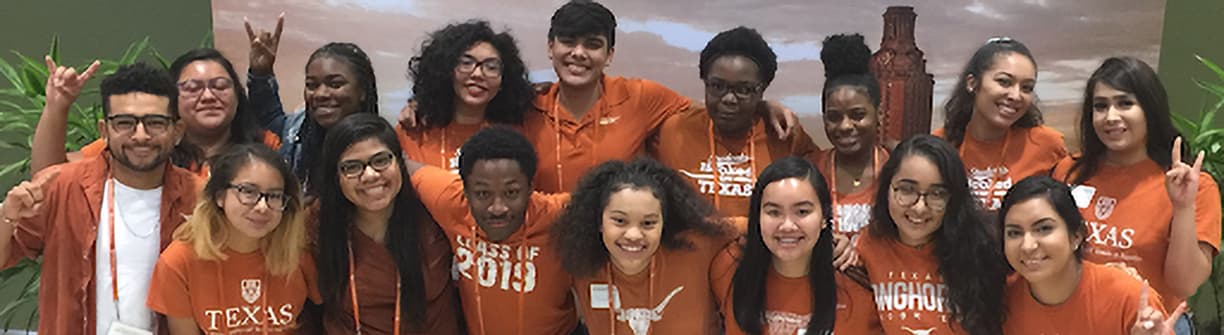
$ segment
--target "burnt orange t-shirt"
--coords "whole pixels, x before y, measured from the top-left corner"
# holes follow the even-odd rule
[[[536,190],[549,193],[569,192],[575,188],[580,178],[590,169],[608,160],[628,160],[644,152],[645,143],[656,131],[668,115],[678,113],[689,106],[690,100],[655,82],[643,79],[603,76],[602,81],[603,92],[596,103],[579,119],[574,119],[571,113],[558,103],[559,85],[554,84],[547,93],[536,97],[533,109],[524,115],[524,133],[535,146],[538,156],[538,169],[533,182]]]
[[[853,242],[857,242],[860,231],[871,221],[871,210],[874,203],[877,187],[875,179],[862,181],[863,185],[857,190],[847,193],[838,191],[833,179],[835,171],[832,158],[836,149],[821,150],[814,155],[813,162],[823,175],[830,188],[831,194],[834,198],[834,211],[835,223],[833,227],[835,232],[848,236]],[[877,149],[873,165],[874,171],[878,171],[889,158],[888,153],[882,149]]]
[[[523,226],[503,241],[493,242],[488,240],[471,215],[459,176],[437,167],[424,166],[410,177],[421,199],[450,241],[454,258],[452,276],[458,287],[469,334],[569,334],[578,324],[570,287],[573,279],[561,269],[559,255],[554,251],[549,232],[551,225],[569,200],[569,194],[546,195],[534,191],[527,206]]]
[[[938,266],[930,243],[919,248],[907,246],[894,239],[874,236],[868,231],[860,235],[857,248],[862,262],[868,273],[875,299],[876,308],[884,333],[906,335],[918,333],[939,334],[967,334],[952,317],[947,307],[948,290],[938,271]]]
[[[453,173],[458,173],[458,159],[460,152],[460,148],[465,141],[481,129],[486,128],[485,124],[468,125],[452,122],[444,127],[406,129],[401,125],[396,127],[396,132],[403,151],[408,158],[426,164],[441,167]]]
[[[610,263],[590,277],[574,279],[574,288],[589,334],[713,334],[717,331],[718,321],[708,275],[713,257],[729,242],[731,237],[711,237],[693,233],[685,233],[680,237],[692,242],[693,249],[658,249],[649,267],[637,274],[629,275],[623,273]]]
[[[979,141],[966,134],[959,150],[968,175],[970,190],[984,208],[990,211],[998,210],[1006,193],[1015,183],[1028,176],[1048,173],[1057,162],[1068,155],[1062,133],[1043,125],[1030,128],[1011,128],[1003,139],[990,142]],[[941,127],[932,134],[943,138],[944,133]]]
[[[764,334],[778,335],[805,334],[812,311],[812,294],[809,277],[787,278],[770,269],[766,278],[765,320],[762,324]],[[874,307],[874,298],[870,290],[837,271],[835,278],[837,297],[834,334],[858,335],[863,334],[881,334],[878,315]],[[717,255],[711,268],[710,279],[723,321],[726,334],[731,335],[746,334],[740,327],[734,316],[733,279],[742,257],[742,245],[732,243]]]
[[[79,152],[85,157],[91,157],[101,155],[107,148],[106,140],[100,138],[82,147]],[[281,144],[280,137],[271,131],[264,130],[261,134],[263,144],[275,151],[280,149]],[[187,168],[201,178],[206,179],[209,177],[209,170],[207,164],[193,164]]]
[[[1023,279],[1018,280],[1008,286],[1006,296],[1008,314],[1004,326],[1004,334],[1026,335],[1033,334],[1056,335],[1103,334],[1129,334],[1137,319],[1142,282],[1117,269],[1083,261],[1080,280],[1073,294],[1064,302],[1057,305],[1046,305],[1033,298],[1028,281]],[[1158,293],[1150,291],[1148,305],[1164,312]]]
[[[194,319],[201,330],[209,334],[251,334],[262,333],[266,329],[269,334],[296,334],[298,316],[307,298],[316,304],[321,302],[317,287],[317,272],[309,252],[304,252],[298,269],[285,276],[271,276],[265,269],[265,258],[262,252],[243,253],[227,252],[227,259],[223,261],[199,259],[188,243],[176,240],[165,249],[159,258],[152,275],[147,303],[152,310],[169,317]]]
[[[790,156],[806,157],[819,150],[801,127],[796,127],[794,135],[782,141],[761,118],[756,118],[747,138],[735,139],[724,138],[716,133],[706,108],[691,108],[667,118],[660,128],[657,135],[649,141],[648,152],[663,164],[678,171],[690,185],[717,207],[721,214],[728,217],[748,216],[749,201],[758,173],[774,161]]]
[[[1166,310],[1172,310],[1187,297],[1174,296],[1170,291],[1164,268],[1168,250],[1173,210],[1165,185],[1165,170],[1149,159],[1127,166],[1113,166],[1102,164],[1094,176],[1078,186],[1073,186],[1073,191],[1088,229],[1087,249],[1084,255],[1086,260],[1099,263],[1121,262],[1136,269],[1140,275],[1149,281],[1153,288],[1164,296]],[[1221,237],[1221,199],[1217,184],[1210,175],[1202,172],[1196,198],[1195,211],[1196,236],[1199,242],[1208,244],[1218,253]],[[1066,176],[1075,160],[1069,157],[1060,162],[1053,173],[1054,177],[1067,182],[1073,181]]]

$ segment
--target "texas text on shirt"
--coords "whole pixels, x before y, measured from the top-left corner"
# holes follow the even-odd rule
[[[309,253],[303,253],[298,269],[285,276],[268,275],[264,252],[258,251],[244,254],[226,250],[226,259],[222,261],[200,259],[189,244],[182,241],[174,241],[161,255],[149,289],[148,306],[159,313],[176,318],[192,318],[205,334],[259,334],[265,331],[269,334],[297,334],[298,317],[307,299],[317,304],[322,302],[317,289],[317,270]]]
[[[825,178],[826,183],[831,186],[832,195],[834,199],[834,212],[835,218],[834,231],[850,237],[852,241],[857,241],[860,231],[867,226],[871,219],[871,211],[876,193],[876,188],[874,181],[861,187],[860,189],[850,193],[837,192],[833,177],[835,171],[830,158],[835,154],[835,149],[821,150],[814,155],[813,162]],[[889,159],[889,155],[881,150],[880,154],[874,158],[874,164],[882,164]]]
[[[458,159],[460,152],[460,148],[464,142],[474,134],[488,125],[482,124],[467,125],[453,122],[444,127],[407,129],[400,125],[396,127],[396,132],[403,151],[408,158],[429,165],[441,167],[453,173],[458,173]]]
[[[721,214],[728,217],[740,217],[748,215],[749,199],[759,171],[775,160],[790,156],[808,157],[818,149],[801,127],[796,127],[795,134],[781,141],[771,128],[765,125],[766,121],[759,117],[755,118],[749,134],[749,139],[726,139],[716,134],[707,110],[702,107],[687,109],[666,119],[655,136],[651,137],[648,147],[649,153],[663,164],[678,171],[697,191],[718,208]]]
[[[1129,334],[1137,319],[1142,282],[1123,271],[1089,262],[1081,262],[1082,270],[1078,286],[1067,300],[1057,305],[1046,305],[1034,299],[1027,280],[1021,279],[1009,284],[1006,293],[1007,309],[1008,313],[1004,327],[1004,334],[1024,335],[1033,334],[1058,335],[1096,334]],[[1164,312],[1159,294],[1150,291],[1148,305]]]
[[[972,135],[966,134],[959,150],[968,175],[971,192],[981,203],[984,209],[995,211],[1000,207],[1003,198],[1014,183],[1028,176],[1047,173],[1061,159],[1067,156],[1062,134],[1051,128],[1044,126],[1037,126],[1032,128],[1010,128],[1004,138],[991,142],[978,141]],[[932,134],[939,137],[945,137],[941,127]]]
[[[1085,260],[1100,263],[1122,262],[1136,269],[1141,276],[1149,281],[1152,287],[1164,297],[1165,308],[1170,311],[1186,298],[1172,295],[1164,271],[1173,214],[1172,204],[1166,191],[1164,170],[1152,160],[1148,159],[1128,166],[1111,166],[1103,163],[1096,174],[1081,186],[1072,186],[1074,196],[1089,230]],[[1214,254],[1218,253],[1221,239],[1221,200],[1217,183],[1206,173],[1201,173],[1195,206],[1195,221],[1197,241],[1211,245]],[[1072,157],[1060,161],[1053,173],[1056,178],[1064,179],[1074,161]]]
[[[894,239],[874,236],[868,231],[860,235],[857,247],[862,262],[867,270],[875,298],[875,304],[884,333],[905,335],[918,334],[965,334],[963,330],[952,318],[946,306],[947,288],[938,272],[938,266],[930,244],[917,248],[907,246]]]
[[[793,278],[786,278],[771,268],[767,275],[766,282],[765,317],[762,328],[764,334],[805,335],[812,311],[812,292],[808,276]],[[844,335],[877,334],[882,333],[878,315],[875,309],[872,292],[839,271],[835,275],[835,283],[837,291],[837,299],[834,334]],[[723,319],[726,335],[746,335],[734,317],[733,303],[733,278],[742,256],[742,246],[737,243],[728,246],[716,256],[710,270],[710,282]]]
[[[571,277],[561,269],[559,256],[553,250],[549,236],[550,227],[569,199],[569,194],[547,195],[534,191],[527,206],[523,226],[502,242],[488,242],[470,212],[459,176],[433,166],[424,166],[411,176],[413,186],[421,196],[422,201],[449,239],[454,256],[452,276],[457,282],[469,334],[477,335],[488,334],[568,334],[578,325],[573,298],[570,293]]]
[[[81,333],[92,334],[98,330],[97,307],[101,304],[115,305],[111,294],[105,294],[106,299],[100,301],[96,295],[98,266],[109,265],[109,258],[104,254],[101,263],[95,250],[104,203],[107,180],[109,173],[109,154],[86,156],[80,160],[45,169],[43,174],[58,169],[59,175],[44,185],[44,202],[35,218],[16,221],[9,257],[5,262],[5,268],[13,266],[23,258],[34,259],[41,255],[43,260],[40,282],[39,307],[40,311],[39,332],[45,334]],[[194,207],[196,194],[201,183],[191,172],[166,164],[160,200],[158,235],[160,240],[158,249],[149,251],[154,257],[172,241],[172,234]],[[151,268],[142,273],[121,273],[118,279],[120,290],[120,305],[144,306],[142,301],[130,301],[121,293],[133,290],[143,291],[147,288],[130,286],[138,275],[148,279],[152,272]],[[132,256],[123,256],[121,246],[116,252],[120,270]],[[122,214],[126,206],[122,201],[115,203],[117,213]]]
[[[590,110],[577,120],[558,103],[560,85],[554,84],[547,93],[536,97],[533,109],[525,114],[524,124],[525,134],[534,145],[539,157],[539,168],[533,181],[536,190],[551,193],[572,191],[581,177],[591,168],[603,162],[616,159],[627,160],[644,151],[645,142],[658,128],[667,116],[681,111],[689,106],[690,100],[655,82],[642,79],[605,76],[602,80],[602,94]]]
[[[715,334],[717,329],[716,305],[711,294],[708,277],[709,267],[714,256],[730,241],[730,237],[709,237],[694,233],[687,233],[677,237],[692,243],[692,248],[671,249],[659,248],[647,269],[633,275],[626,275],[610,263],[587,278],[574,278],[574,287],[588,332],[593,335],[620,334],[646,335],[651,334]],[[609,270],[613,272],[610,283]]]

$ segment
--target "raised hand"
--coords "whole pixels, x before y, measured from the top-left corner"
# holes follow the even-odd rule
[[[1182,137],[1177,137],[1174,142],[1173,146],[1171,164],[1170,168],[1166,173],[1165,183],[1169,198],[1175,210],[1176,209],[1193,208],[1197,194],[1202,165],[1204,158],[1204,152],[1200,151],[1193,165],[1189,165],[1182,161],[1181,151]]]
[[[50,167],[35,175],[32,180],[23,182],[9,190],[3,203],[2,212],[4,221],[14,221],[22,219],[27,219],[36,216],[43,203],[45,203],[44,187],[48,182],[56,177],[59,173],[59,167]]]
[[[412,129],[422,125],[418,125],[415,115],[417,104],[415,100],[409,99],[401,110],[398,116],[398,121],[401,126],[407,129]]]
[[[66,113],[68,108],[76,99],[79,95],[85,83],[95,74],[99,67],[100,63],[96,60],[89,65],[83,72],[79,73],[73,68],[70,67],[58,66],[50,56],[45,56],[44,60],[49,74],[46,85],[46,108],[53,110],[61,110]]]
[[[1176,323],[1185,312],[1187,308],[1185,302],[1180,303],[1176,310],[1167,317],[1157,308],[1152,307],[1149,303],[1149,293],[1151,289],[1148,283],[1144,281],[1140,293],[1136,322],[1131,329],[1131,335],[1173,335]]]
[[[250,43],[249,68],[252,73],[262,75],[271,75],[276,58],[277,50],[283,29],[284,17],[283,11],[278,17],[274,31],[270,32],[260,29],[257,34],[244,16],[244,24]]]

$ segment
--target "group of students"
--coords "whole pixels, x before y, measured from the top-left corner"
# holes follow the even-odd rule
[[[945,106],[948,122],[934,133],[887,144],[878,140],[880,86],[867,68],[871,53],[860,34],[833,35],[824,41],[823,121],[833,149],[819,150],[786,109],[761,97],[778,70],[777,57],[759,33],[744,26],[721,32],[701,51],[698,70],[705,87],[705,103],[695,103],[652,81],[605,75],[614,53],[616,17],[599,2],[573,0],[555,11],[548,34],[549,56],[559,82],[532,86],[513,37],[480,21],[452,24],[432,33],[408,64],[414,96],[396,127],[377,116],[377,91],[370,60],[356,44],[330,43],[313,52],[306,65],[305,110],[284,113],[272,71],[284,17],[271,32],[247,28],[252,47],[246,88],[228,60],[212,48],[188,51],[166,71],[140,63],[121,68],[100,82],[104,113],[98,141],[75,153],[63,153],[68,108],[98,67],[78,71],[48,62],[47,104],[35,134],[31,180],[10,189],[0,211],[0,257],[6,267],[41,255],[40,334],[241,334],[246,333],[425,334],[1189,334],[1183,301],[1207,278],[1220,243],[1220,195],[1214,179],[1200,171],[1202,153],[1192,164],[1184,162],[1163,86],[1150,66],[1132,57],[1109,58],[1086,83],[1079,132],[1083,152],[1069,156],[1060,133],[1044,126],[1035,103],[1036,60],[1020,41],[992,38],[972,56]]]

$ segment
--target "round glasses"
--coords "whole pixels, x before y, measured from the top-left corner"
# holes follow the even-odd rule
[[[897,204],[901,206],[908,207],[916,205],[919,199],[925,199],[925,205],[929,208],[935,210],[941,210],[945,209],[950,198],[950,194],[946,188],[936,186],[925,192],[920,192],[912,185],[892,185],[892,191],[893,197]]]

